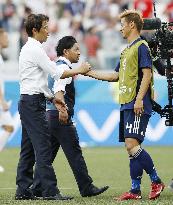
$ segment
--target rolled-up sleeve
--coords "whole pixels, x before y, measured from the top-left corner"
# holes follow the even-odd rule
[[[54,82],[53,90],[54,94],[57,92],[61,91],[65,92],[65,90],[66,82],[63,80],[59,80]]]
[[[66,85],[71,83],[72,79],[72,77],[64,79],[59,79],[59,80],[54,82],[53,89],[54,94],[59,91],[64,91],[65,93],[65,89]],[[58,66],[56,64],[57,69],[56,67],[57,70],[61,69],[65,70],[69,70],[69,67],[67,65],[63,64]]]

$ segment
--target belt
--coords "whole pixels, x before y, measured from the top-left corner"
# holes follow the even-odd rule
[[[24,100],[25,98],[25,100],[30,99],[45,99],[45,97],[43,93],[39,93],[41,94],[35,94],[31,95],[27,94],[21,94],[20,96],[20,100]]]

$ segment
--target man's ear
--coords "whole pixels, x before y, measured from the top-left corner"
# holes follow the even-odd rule
[[[36,28],[33,28],[32,31],[34,37],[34,34],[38,33],[37,32]]]
[[[68,51],[68,49],[64,49],[63,52],[64,55],[67,55]]]
[[[133,28],[135,27],[135,25],[134,21],[131,21],[130,23],[130,27]]]

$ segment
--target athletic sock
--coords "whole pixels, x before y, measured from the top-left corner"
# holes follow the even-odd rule
[[[150,155],[143,149],[141,147],[141,150],[139,154],[137,155],[133,156],[135,157],[136,156],[136,158],[141,165],[142,167],[150,177],[151,181],[151,182],[160,183],[161,181],[157,174],[156,170],[154,166],[153,160],[152,160]]]
[[[131,192],[135,194],[138,194],[140,192],[140,188],[141,180],[143,173],[143,169],[139,162],[138,161],[138,160],[131,156],[130,157],[130,174],[132,181],[130,193]]]
[[[155,169],[156,168],[154,168],[152,173],[150,174],[149,174],[151,181],[151,182],[158,183],[156,184],[161,183],[161,179],[159,178]]]

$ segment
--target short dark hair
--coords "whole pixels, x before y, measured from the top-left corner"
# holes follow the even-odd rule
[[[72,36],[66,36],[62,38],[58,41],[58,43],[56,49],[57,56],[62,56],[64,53],[64,49],[68,49],[72,48],[75,43],[77,43],[76,39]]]
[[[120,14],[120,19],[125,18],[125,19],[128,23],[132,21],[134,22],[139,33],[141,30],[142,30],[144,22],[142,16],[140,12],[135,10],[126,10]]]
[[[32,38],[33,34],[32,31],[34,27],[38,32],[39,32],[42,26],[43,21],[49,21],[49,17],[45,15],[41,14],[35,15],[37,14],[30,14],[26,20],[25,23],[26,32],[30,38],[31,36]]]

